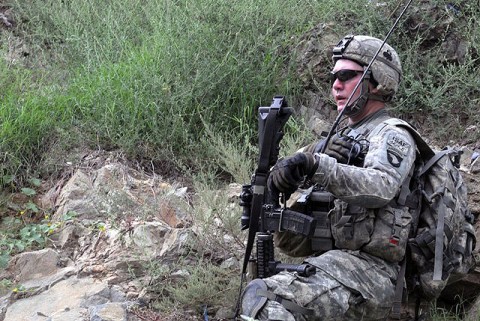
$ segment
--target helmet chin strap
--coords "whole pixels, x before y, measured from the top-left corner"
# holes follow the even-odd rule
[[[361,89],[359,97],[351,104],[345,106],[345,109],[344,114],[350,117],[353,116],[360,114],[367,103],[369,98],[369,84],[371,76],[371,72],[369,69],[362,80]],[[353,96],[355,93],[350,94]]]
[[[378,95],[370,93],[369,89],[369,85],[371,76],[371,71],[369,70],[366,74],[362,81],[361,89],[359,97],[351,104],[346,106],[344,114],[349,117],[358,115],[362,112],[367,103],[369,99],[374,100],[385,102],[389,101],[385,97]]]

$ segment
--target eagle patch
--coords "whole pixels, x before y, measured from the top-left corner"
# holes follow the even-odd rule
[[[407,141],[405,141],[403,137],[394,134],[389,137],[387,141],[387,157],[389,162],[392,166],[397,168],[400,167],[403,160],[410,150],[411,146]]]

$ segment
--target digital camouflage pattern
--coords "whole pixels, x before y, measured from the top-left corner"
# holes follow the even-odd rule
[[[313,309],[314,314],[307,316],[295,311],[288,311],[281,303],[269,300],[255,318],[262,320],[384,320],[389,313],[394,292],[394,286],[397,275],[397,265],[387,263],[368,254],[357,251],[350,251],[334,250],[317,257],[310,258],[306,261],[317,267],[317,273],[309,277],[301,277],[295,273],[283,272],[263,280],[271,292],[286,299],[291,300],[304,307]]]
[[[315,310],[312,316],[286,309],[284,304],[269,299],[257,315],[250,315],[262,320],[381,320],[386,318],[391,308],[399,266],[398,263],[404,256],[411,218],[408,214],[408,207],[393,210],[395,200],[404,182],[408,179],[416,158],[416,147],[415,142],[407,130],[394,126],[385,126],[372,137],[367,137],[379,123],[389,118],[385,110],[381,110],[355,126],[355,130],[364,134],[370,141],[363,168],[341,164],[335,159],[324,154],[317,155],[319,166],[312,180],[337,197],[338,206],[331,212],[332,230],[336,247],[341,250],[334,250],[306,259],[307,262],[317,267],[317,274],[309,277],[301,277],[294,273],[285,272],[263,279],[269,290],[284,299],[290,300],[301,306]],[[284,238],[283,244],[288,244],[289,250],[302,252]],[[296,238],[289,241],[297,241],[299,247],[305,246],[305,241]],[[347,216],[348,225],[341,221]],[[381,211],[384,215],[377,215]]]
[[[350,204],[370,208],[381,208],[390,202],[397,194],[404,181],[408,176],[416,158],[416,147],[415,142],[407,130],[396,126],[385,126],[382,131],[373,137],[369,137],[369,149],[366,155],[363,168],[339,164],[335,159],[323,154],[318,155],[319,166],[312,180],[322,186],[338,198]],[[363,126],[370,127],[367,123],[354,129],[360,132]]]
[[[399,262],[404,256],[411,220],[411,216],[407,207],[400,207],[395,204],[395,197],[412,170],[416,155],[416,149],[415,142],[406,129],[395,126],[385,126],[372,137],[368,134],[373,132],[377,125],[389,118],[385,110],[378,112],[356,126],[355,131],[361,133],[367,137],[370,142],[370,147],[366,155],[363,168],[359,167],[340,164],[333,158],[326,155],[319,155],[319,167],[312,180],[339,198],[335,202],[335,207],[330,214],[331,225],[336,247],[353,250],[362,250],[392,262]],[[309,242],[303,237],[286,232],[276,232],[275,237],[275,244],[285,253],[292,256],[313,255]]]

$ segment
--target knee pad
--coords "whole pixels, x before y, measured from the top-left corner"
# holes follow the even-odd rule
[[[255,279],[248,284],[245,289],[242,295],[242,314],[253,318],[257,317],[260,311],[265,305],[267,301],[266,297],[256,293],[259,289],[263,292],[267,291],[267,286],[265,282],[261,279]]]

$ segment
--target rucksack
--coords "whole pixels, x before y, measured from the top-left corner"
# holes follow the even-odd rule
[[[406,257],[406,263],[409,267],[406,278],[415,278],[415,284],[420,287],[421,296],[428,301],[438,298],[447,284],[457,281],[465,276],[476,265],[473,253],[476,243],[474,227],[474,217],[469,210],[466,185],[459,170],[462,151],[448,147],[438,152],[434,152],[415,129],[408,123],[399,119],[392,118],[383,122],[388,125],[399,126],[408,130],[416,142],[420,155],[417,159],[415,169],[409,184],[410,193],[404,201],[411,207],[413,222],[408,243],[408,251]]]

